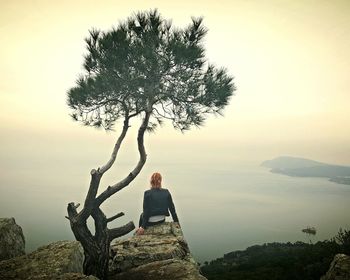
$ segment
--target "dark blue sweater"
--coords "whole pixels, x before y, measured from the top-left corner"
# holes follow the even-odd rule
[[[174,222],[178,222],[178,219],[173,201],[170,193],[167,189],[161,188],[154,188],[144,192],[143,209],[143,216],[142,227],[145,228],[147,227],[148,220],[151,216],[155,216],[160,215],[170,216],[169,209]]]

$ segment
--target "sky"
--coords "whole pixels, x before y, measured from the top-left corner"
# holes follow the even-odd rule
[[[0,107],[1,134],[0,143],[1,164],[20,160],[24,157],[30,160],[37,159],[46,153],[48,164],[51,158],[65,153],[85,152],[92,144],[95,153],[106,157],[110,151],[106,152],[108,144],[111,148],[117,135],[84,127],[71,121],[66,103],[66,93],[81,72],[85,46],[84,39],[92,27],[107,30],[137,11],[157,8],[164,17],[173,21],[174,26],[183,27],[190,23],[191,16],[203,16],[205,25],[209,30],[205,40],[207,59],[218,66],[226,67],[235,78],[236,94],[226,108],[224,117],[209,117],[204,127],[182,134],[168,125],[149,137],[148,144],[155,156],[160,156],[155,146],[165,151],[175,145],[181,145],[184,155],[194,159],[199,154],[229,155],[234,160],[262,160],[281,155],[301,156],[332,163],[350,164],[349,94],[350,50],[350,1],[294,1],[239,1],[26,1],[2,1],[0,3],[0,33],[2,40],[0,48]]]
[[[5,204],[0,209],[10,215],[22,215],[15,202],[36,199],[27,205],[37,205],[37,210],[26,210],[34,217],[53,205],[64,212],[61,200],[83,198],[87,188],[90,170],[107,163],[119,130],[112,133],[85,127],[71,120],[65,94],[73,86],[82,69],[85,46],[84,39],[92,28],[107,30],[124,20],[135,12],[157,8],[163,17],[172,20],[174,26],[183,27],[189,24],[192,16],[204,16],[204,24],[209,31],[205,39],[206,56],[211,63],[228,69],[234,80],[237,91],[224,111],[224,117],[209,116],[204,126],[182,134],[166,124],[155,133],[146,135],[145,141],[148,158],[137,184],[144,182],[142,190],[147,187],[148,174],[154,171],[163,171],[173,180],[180,180],[188,165],[198,167],[199,171],[193,175],[194,182],[200,174],[200,166],[205,165],[206,174],[211,167],[229,169],[244,163],[252,163],[259,165],[262,161],[282,155],[298,156],[330,163],[350,165],[350,135],[349,122],[350,86],[349,82],[350,64],[350,0],[297,0],[165,1],[88,1],[58,1],[0,0],[0,179],[0,192]],[[107,177],[105,182],[114,183],[132,168],[138,159],[135,134],[137,123],[133,124],[117,159],[116,166]],[[26,223],[35,226],[39,219],[30,218]],[[178,190],[178,196],[184,196],[183,190]],[[137,203],[141,205],[141,191]],[[64,197],[56,194],[65,192]]]

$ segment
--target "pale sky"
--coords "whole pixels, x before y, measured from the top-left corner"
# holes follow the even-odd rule
[[[49,165],[55,162],[76,159],[83,161],[87,159],[99,165],[108,159],[117,134],[84,127],[70,120],[65,94],[82,71],[83,54],[85,50],[84,39],[92,27],[105,30],[130,16],[132,12],[157,8],[164,17],[173,20],[174,26],[184,26],[189,23],[191,16],[203,16],[205,25],[209,30],[205,43],[208,60],[218,66],[226,67],[234,77],[237,90],[222,118],[210,117],[203,128],[182,134],[167,126],[148,136],[146,141],[149,157],[155,159],[163,157],[166,152],[170,162],[177,157],[182,160],[249,161],[259,161],[282,155],[300,156],[322,161],[350,165],[350,131],[349,122],[350,86],[349,82],[350,64],[350,2],[346,0],[327,1],[323,0],[288,0],[180,1],[8,1],[0,0],[0,74],[1,128],[0,151],[2,171],[35,162]],[[136,156],[134,144],[130,144],[122,157]],[[131,136],[128,143],[135,143]]]

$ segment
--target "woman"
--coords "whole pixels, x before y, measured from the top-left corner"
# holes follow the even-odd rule
[[[165,217],[170,216],[169,209],[172,216],[174,222],[176,222],[178,227],[180,226],[173,201],[170,192],[166,189],[162,188],[162,177],[160,173],[153,173],[150,180],[151,189],[144,192],[143,208],[143,212],[140,217],[139,224],[139,229],[135,232],[140,235],[144,234],[144,229],[150,226],[158,224],[165,222]]]

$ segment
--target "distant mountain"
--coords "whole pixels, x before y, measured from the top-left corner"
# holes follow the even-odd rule
[[[271,168],[278,168],[282,169],[291,168],[304,168],[318,166],[324,166],[328,164],[324,163],[323,163],[307,159],[296,157],[285,156],[281,156],[271,160],[267,160],[262,163],[262,167],[263,166]]]
[[[333,177],[335,178],[331,178],[329,181],[335,182],[341,184],[345,184],[350,185],[350,177]]]
[[[271,168],[270,172],[278,173],[290,176],[303,177],[323,177],[330,178],[330,182],[331,181],[342,184],[350,184],[350,167],[348,166],[333,165],[302,158],[285,156],[281,156],[271,160],[263,161],[262,166]]]

